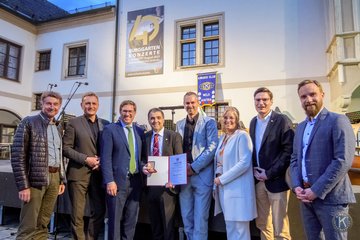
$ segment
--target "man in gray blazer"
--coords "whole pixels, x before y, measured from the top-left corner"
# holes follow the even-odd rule
[[[330,112],[323,106],[324,93],[322,87],[318,81],[314,80],[305,80],[298,84],[298,94],[303,108],[307,116],[306,120],[300,123],[295,133],[293,152],[290,165],[291,169],[292,189],[301,203],[301,208],[305,232],[308,239],[347,239],[347,229],[351,224],[351,218],[348,214],[348,203],[355,203],[355,197],[353,193],[351,184],[347,173],[351,166],[354,155],[355,143],[355,138],[350,123],[346,116]]]
[[[71,227],[73,239],[97,239],[104,222],[105,208],[105,192],[102,186],[102,179],[101,175],[99,158],[100,154],[99,149],[99,145],[100,135],[104,126],[109,123],[108,121],[97,117],[97,111],[99,106],[98,97],[94,92],[87,92],[82,97],[81,106],[84,112],[84,115],[71,119],[67,125],[63,141],[63,152],[65,157],[69,158],[69,162],[67,170],[67,174],[69,194],[72,205],[71,220]],[[84,213],[87,195],[89,196],[91,211],[88,227],[86,231],[84,229]]]
[[[187,117],[176,123],[177,132],[179,132],[183,139],[183,150],[187,155],[188,166],[187,170],[188,180],[188,185],[181,185],[180,196],[180,204],[185,233],[188,240],[202,239],[206,240],[208,237],[208,221],[214,175],[213,160],[218,143],[217,126],[214,119],[206,116],[204,113],[199,112],[200,105],[198,99],[197,94],[193,92],[189,92],[185,94],[183,99],[184,107],[187,112]]]
[[[154,240],[170,240],[174,239],[174,230],[175,210],[177,202],[177,189],[169,183],[165,186],[148,186],[147,198],[149,205],[148,211]],[[162,110],[158,108],[151,108],[148,113],[148,120],[151,126],[152,130],[146,133],[145,137],[147,150],[147,156],[170,156],[180,154],[183,152],[182,147],[182,139],[180,134],[164,128],[164,114]],[[153,172],[150,171],[148,164],[143,167],[143,172],[145,175],[149,175]]]

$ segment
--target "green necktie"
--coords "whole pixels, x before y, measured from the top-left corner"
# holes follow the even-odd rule
[[[130,157],[129,170],[132,175],[136,170],[135,153],[135,151],[133,139],[132,127],[130,126],[126,126],[126,127],[128,131],[128,141],[130,153]]]

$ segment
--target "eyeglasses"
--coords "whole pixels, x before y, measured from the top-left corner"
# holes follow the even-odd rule
[[[270,100],[270,98],[255,98],[255,102],[261,102],[261,101],[266,103],[267,102],[271,101]]]

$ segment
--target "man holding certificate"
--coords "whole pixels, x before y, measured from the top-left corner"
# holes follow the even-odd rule
[[[160,174],[156,169],[159,164],[168,165],[167,158],[163,159],[161,157],[157,158],[157,156],[170,156],[180,154],[182,153],[182,140],[180,134],[164,128],[164,114],[160,108],[152,108],[148,113],[148,121],[152,128],[152,131],[147,132],[145,138],[146,138],[147,156],[154,156],[155,159],[160,161],[149,161],[143,168],[143,173],[149,176],[150,178],[156,174]],[[174,224],[176,200],[176,192],[175,187],[171,183],[167,183],[166,186],[148,186],[148,192],[147,199],[150,207],[148,208],[152,231],[154,240],[170,240],[174,239]]]
[[[180,204],[182,217],[186,236],[188,240],[201,239],[208,240],[208,221],[212,190],[214,170],[213,167],[213,160],[218,142],[217,126],[216,121],[212,118],[208,117],[203,113],[198,111],[200,106],[197,94],[193,92],[189,92],[184,95],[184,107],[187,112],[187,117],[177,123],[177,130],[183,138],[183,150],[186,154],[188,163],[187,167],[188,183],[181,186],[180,197]]]

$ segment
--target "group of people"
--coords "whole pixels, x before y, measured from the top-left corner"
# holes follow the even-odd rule
[[[97,239],[102,228],[106,207],[108,219],[108,239],[133,239],[139,211],[139,203],[143,190],[145,191],[153,239],[174,240],[174,223],[178,198],[185,233],[188,240],[208,239],[208,222],[211,199],[215,199],[214,215],[223,212],[228,239],[251,239],[249,224],[254,218],[262,239],[291,239],[288,214],[288,203],[291,189],[299,200],[306,235],[308,239],[347,239],[347,230],[337,225],[335,219],[340,216],[348,216],[348,203],[354,203],[355,199],[347,173],[351,165],[355,147],[355,138],[349,121],[345,116],[328,111],[323,105],[324,91],[317,80],[305,80],[298,84],[298,96],[307,116],[294,132],[292,125],[287,117],[272,110],[273,94],[268,88],[262,87],[254,92],[254,105],[258,114],[251,120],[249,133],[241,126],[239,111],[234,107],[228,107],[220,120],[223,133],[218,140],[217,122],[201,111],[197,93],[189,92],[184,95],[183,104],[188,116],[176,123],[176,132],[164,128],[164,113],[158,108],[149,109],[148,116],[151,131],[146,132],[134,122],[137,108],[133,101],[125,100],[120,105],[120,118],[114,124],[97,117],[99,102],[98,96],[91,92],[84,94],[81,103],[84,115],[69,120],[64,131],[57,126],[54,119],[60,108],[62,99],[57,92],[44,92],[41,98],[42,110],[38,115],[24,118],[19,125],[14,137],[11,161],[20,199],[23,203],[17,239],[47,239],[47,228],[58,194],[63,194],[66,184],[72,205],[71,218],[71,230],[74,239]],[[161,186],[146,186],[146,178],[154,173],[147,161],[147,156],[168,156],[185,153],[187,158],[187,184],[176,186],[169,182]],[[90,214],[88,223],[83,223],[87,196],[90,201]],[[68,167],[64,167],[63,156],[69,159]]]

